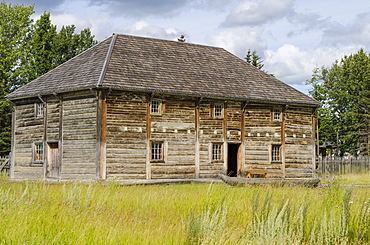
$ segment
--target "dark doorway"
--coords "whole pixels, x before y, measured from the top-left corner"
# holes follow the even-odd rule
[[[231,177],[235,177],[237,176],[238,168],[238,152],[240,144],[236,144],[228,143],[228,156],[227,161],[228,159],[227,168],[227,175]]]
[[[47,171],[47,177],[52,178],[59,178],[60,174],[60,167],[59,154],[59,150],[58,143],[56,142],[49,142],[48,145]]]

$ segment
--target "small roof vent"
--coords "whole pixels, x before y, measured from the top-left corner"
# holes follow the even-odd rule
[[[185,42],[186,41],[185,36],[186,35],[182,35],[178,38],[178,42]]]

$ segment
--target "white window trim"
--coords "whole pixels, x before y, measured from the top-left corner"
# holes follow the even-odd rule
[[[224,160],[224,143],[222,142],[211,142],[213,143],[209,143],[209,158],[210,162],[223,162]],[[215,156],[214,152],[215,148],[214,148],[216,145],[221,147],[217,150],[219,150],[219,154],[217,154],[219,157],[219,159],[215,159],[214,156]]]
[[[45,152],[45,147],[43,143],[44,142],[34,142],[32,145],[32,159],[31,163],[34,164],[42,164],[44,160]],[[37,160],[36,158],[37,154],[37,146],[42,146],[42,153],[41,160]]]
[[[214,118],[223,118],[224,116],[224,104],[222,103],[214,103],[213,106],[213,114]],[[216,106],[220,106],[221,108],[221,110],[220,115],[216,115]]]
[[[45,109],[45,105],[42,103],[35,103],[35,117],[38,118],[42,118],[44,117]]]
[[[153,162],[166,162],[167,158],[167,142],[162,141],[158,140],[153,140],[151,141],[150,142],[150,161]],[[159,159],[153,159],[153,144],[156,143],[160,143],[161,145],[161,150],[160,155],[161,155]]]
[[[150,114],[153,115],[162,115],[163,111],[163,104],[161,99],[152,99],[150,103]],[[153,102],[158,102],[158,112],[153,112]]]
[[[269,148],[269,163],[282,163],[282,145],[280,144],[271,144]],[[279,150],[279,159],[278,161],[274,160],[274,147],[280,147],[278,148]]]
[[[281,108],[273,108],[272,113],[272,120],[275,121],[281,121],[282,113],[282,112]]]

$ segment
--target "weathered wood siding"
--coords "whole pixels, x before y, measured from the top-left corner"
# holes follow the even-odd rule
[[[123,178],[127,179],[146,178],[146,94],[142,93],[136,93],[116,91],[112,91],[107,97],[107,159],[106,157],[107,178]]]
[[[47,101],[47,109],[45,114],[47,119],[47,121],[46,128],[47,126],[46,135],[46,141],[59,141],[59,129],[60,107],[60,103],[58,99],[54,97],[49,97]]]
[[[241,107],[241,103],[239,102],[235,102],[229,101],[231,102],[227,102],[225,109],[226,109],[226,130],[225,128],[226,134],[226,138],[228,142],[234,142],[241,143],[241,112],[242,114]]]
[[[282,144],[281,139],[281,122],[272,120],[272,115],[271,115],[273,107],[264,105],[260,105],[248,105],[246,109],[245,122],[245,165],[246,163],[245,169],[258,169],[269,170],[269,177],[282,177],[283,173],[281,163],[270,163],[270,149],[272,144]]]
[[[125,179],[166,178],[202,178],[215,177],[221,173],[226,173],[228,166],[228,144],[239,144],[238,159],[238,170],[261,169],[269,171],[269,177],[312,177],[314,136],[313,109],[304,107],[260,104],[235,101],[224,101],[183,96],[175,96],[156,93],[152,94],[139,92],[132,92],[116,90],[103,92],[107,95],[101,98],[88,90],[60,95],[52,95],[41,98],[46,103],[44,117],[35,117],[35,103],[40,103],[40,98],[19,100],[15,103],[14,158],[14,178],[40,179],[45,177],[47,158],[44,164],[33,162],[33,146],[35,142],[44,142],[44,152],[47,157],[48,142],[58,143],[61,165],[60,178],[69,179],[121,178]],[[150,142],[154,141],[163,142],[164,160],[151,160]],[[162,103],[162,113],[158,115],[150,115],[148,104],[151,99],[159,99]],[[222,144],[222,160],[212,161],[212,147],[213,143]],[[272,145],[281,145],[281,158],[279,162],[271,162]],[[214,117],[214,104],[223,104],[223,117]],[[281,120],[273,120],[273,108],[281,109]],[[106,111],[99,113],[98,106],[106,105]],[[101,132],[107,133],[103,145],[101,141]],[[102,122],[106,125],[106,129],[98,129]],[[106,98],[106,102],[99,101]]]
[[[96,178],[96,123],[96,100],[91,91],[65,94],[63,100],[61,100],[53,95],[42,97],[44,104],[44,117],[37,117],[35,104],[42,103],[39,98],[17,101],[15,108],[14,170],[14,178],[41,179],[45,177],[46,171],[48,147],[48,142],[57,142],[61,161],[61,169],[60,178],[85,179],[91,179]],[[34,143],[43,143],[44,147],[44,154],[43,161],[35,163],[33,160]],[[63,109],[62,116],[63,120],[62,124],[60,123],[62,107]],[[60,139],[60,133],[64,135]]]
[[[163,162],[152,161],[151,164],[152,178],[195,178],[195,104],[194,99],[185,97],[171,96],[161,96],[163,107],[163,111],[162,115],[151,115],[151,140],[156,141],[161,141],[165,143],[165,152],[167,153]]]
[[[211,148],[213,143],[224,143],[224,136],[225,138],[224,129],[224,118],[216,118],[212,115],[213,113],[213,107],[214,101],[208,100],[203,100],[200,104],[199,108],[200,112],[200,123],[199,128],[200,132],[199,136],[200,148],[200,177],[216,177],[218,174],[225,173],[226,170],[224,166],[225,164],[225,155],[222,161],[217,161],[213,162],[211,154],[212,148]],[[216,101],[217,102],[223,103],[223,101]]]
[[[63,123],[62,128],[63,134],[63,157],[61,169],[61,178],[86,179],[95,179],[96,177],[97,124],[97,102],[96,98],[90,90],[85,92],[78,92],[66,94],[63,97]]]
[[[314,138],[312,122],[312,109],[308,108],[296,107],[289,107],[286,111],[285,122],[286,120],[285,135],[285,159],[286,177],[290,178],[311,177],[313,172],[312,167],[312,151],[314,151]]]
[[[20,101],[16,104],[14,113],[15,113],[14,146],[14,178],[37,179],[43,178],[43,164],[32,164],[33,152],[33,146],[34,142],[43,142],[44,132],[44,117],[35,117],[35,103],[40,103],[40,100],[35,98],[36,99],[32,99],[24,100]]]

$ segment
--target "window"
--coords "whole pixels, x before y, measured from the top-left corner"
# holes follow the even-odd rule
[[[151,160],[154,161],[163,161],[164,159],[164,146],[163,142],[152,142],[151,145]]]
[[[276,121],[280,121],[281,119],[281,110],[276,108],[274,109],[273,110],[273,120]]]
[[[37,103],[39,104],[35,104],[35,113],[36,117],[44,117],[44,104],[42,103]]]
[[[162,113],[162,101],[160,100],[152,100],[150,104],[150,113],[153,115],[161,115]]]
[[[223,117],[223,104],[221,103],[215,103],[214,106],[214,117]]]
[[[33,156],[33,161],[36,162],[41,162],[43,161],[44,149],[43,143],[34,143]]]
[[[281,162],[281,155],[280,153],[281,145],[272,145],[271,152],[271,161],[274,162]]]
[[[213,144],[212,145],[212,161],[220,161],[224,160],[222,158],[223,155],[222,154],[222,143],[215,143]]]

